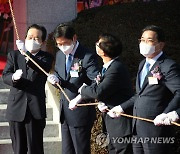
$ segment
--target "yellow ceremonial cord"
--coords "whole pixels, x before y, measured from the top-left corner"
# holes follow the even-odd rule
[[[11,1],[9,0],[9,4],[12,17],[14,25],[15,32],[18,40],[19,40],[19,36],[17,27],[15,18],[14,13],[12,7]],[[49,74],[41,67],[28,55],[24,52],[24,55],[38,67],[44,74],[48,76]],[[56,85],[61,91],[64,95],[65,97],[68,101],[70,104],[70,99],[69,98],[61,86],[57,83],[56,84]]]
[[[15,32],[18,40],[19,40],[18,30],[17,28],[14,14],[11,3],[11,0],[9,0],[9,4],[10,8],[13,21],[14,25]],[[126,114],[122,113],[120,113],[121,115],[127,117],[136,119],[145,121],[150,122],[154,123],[153,122],[153,120],[139,117]],[[42,72],[48,76],[49,74],[43,69],[29,56],[24,52],[24,55],[36,65]],[[61,86],[57,83],[56,84],[61,91],[64,95],[65,97],[68,101],[70,104],[70,100],[69,98]],[[77,104],[77,106],[85,106],[98,105],[98,103],[89,103],[85,104]],[[180,124],[175,122],[170,122],[173,124],[177,126],[180,126]]]

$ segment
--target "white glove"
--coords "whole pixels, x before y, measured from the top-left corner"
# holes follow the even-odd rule
[[[117,118],[118,117],[115,112],[109,111],[107,114],[112,118]]]
[[[50,83],[54,85],[55,83],[59,83],[59,79],[53,74],[49,74],[47,78],[47,79]]]
[[[107,113],[110,117],[115,118],[120,117],[122,112],[123,114],[124,112],[121,106],[119,105],[114,107]]]
[[[97,106],[100,111],[102,112],[106,112],[108,108],[105,104],[106,103],[100,102],[98,102],[98,106]]]
[[[163,113],[157,116],[156,117],[153,121],[154,123],[154,125],[159,126],[160,125],[164,125],[164,120],[168,117],[167,114]]]
[[[179,116],[176,111],[172,111],[172,112],[167,113],[168,119],[169,117],[170,122],[177,122],[179,120]]]
[[[81,91],[84,86],[88,86],[84,83],[83,84],[78,90],[78,94],[79,92],[81,95]]]
[[[78,95],[73,99],[70,101],[69,105],[69,109],[73,110],[78,107],[76,105],[82,101],[82,96],[80,94]]]
[[[163,121],[163,125],[171,125],[171,122],[169,118],[168,117]]]
[[[15,81],[19,80],[22,76],[23,72],[22,73],[22,69],[20,69],[16,70],[16,71],[12,76],[12,80]]]
[[[167,113],[167,117],[163,122],[164,125],[171,125],[173,121],[174,122],[175,122],[179,120],[179,116],[176,111],[172,111],[172,112]]]
[[[27,53],[27,50],[26,50],[24,42],[21,40],[16,40],[16,44],[18,49],[23,56],[26,51]]]

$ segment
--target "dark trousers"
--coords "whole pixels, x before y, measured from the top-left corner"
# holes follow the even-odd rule
[[[62,136],[62,154],[90,154],[90,142],[91,132],[92,124],[90,125],[79,127],[72,127],[67,124],[65,120],[64,122],[61,126]]]
[[[148,137],[150,138],[140,137],[138,135],[134,135],[133,138],[136,138],[135,142],[133,144],[133,154],[172,154],[172,144],[163,144],[162,142],[163,138],[161,137],[159,137],[159,142],[156,142],[156,144],[153,140],[149,142],[145,142],[150,139],[150,140],[154,138]],[[172,141],[169,137],[170,141],[169,139],[170,142],[174,142],[172,137]]]
[[[108,148],[109,154],[130,154],[134,153],[132,151],[132,146],[131,142],[127,142],[126,139],[127,137],[127,139],[131,138],[131,136],[130,134],[129,136],[121,137],[120,138],[115,140],[115,139],[110,138],[110,142],[108,146]]]
[[[22,122],[9,121],[10,129],[10,137],[11,137],[14,154],[27,154],[28,151],[28,154],[44,154],[43,145],[43,131],[45,127],[45,119],[37,120],[32,117],[32,116],[26,116],[25,120]]]

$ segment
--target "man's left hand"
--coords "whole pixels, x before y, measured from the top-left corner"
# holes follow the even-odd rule
[[[168,117],[167,114],[163,113],[157,116],[156,117],[153,121],[155,123],[153,124],[157,126],[164,125],[164,120]]]
[[[121,116],[121,113],[125,113],[124,112],[121,106],[120,105],[113,107],[107,114],[111,117],[113,118],[117,118]]]
[[[167,113],[167,117],[164,121],[164,123],[163,121],[164,125],[172,125],[172,122],[177,122],[179,120],[179,116],[176,111],[172,111],[172,112]]]
[[[81,102],[82,101],[82,97],[79,93],[79,95],[75,97],[75,98],[70,101],[69,105],[69,109],[72,110],[76,109],[77,108],[77,104]]]

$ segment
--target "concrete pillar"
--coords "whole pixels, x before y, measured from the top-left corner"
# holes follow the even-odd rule
[[[19,35],[20,39],[24,39],[27,28],[29,26],[34,23],[39,24],[45,26],[48,32],[48,34],[52,32],[57,25],[63,22],[71,21],[72,20],[76,18],[77,14],[77,0],[18,0],[13,2],[13,8],[16,21]],[[16,35],[14,32],[14,40],[16,40]]]

